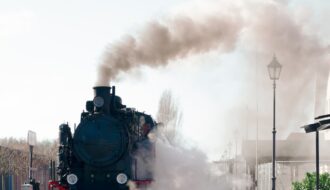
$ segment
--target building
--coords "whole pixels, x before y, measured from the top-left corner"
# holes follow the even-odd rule
[[[315,134],[297,133],[293,133],[285,140],[277,140],[276,143],[276,189],[281,190],[287,190],[292,188],[292,182],[302,180],[304,177],[306,172],[315,172]],[[249,170],[255,183],[252,189],[265,190],[271,190],[272,166],[272,140],[262,140],[258,141],[258,153],[256,154],[256,140],[245,140],[242,145],[242,154],[247,163],[248,170]],[[325,140],[324,133],[320,133],[320,172],[330,172],[330,151],[328,147],[330,147],[330,140]]]

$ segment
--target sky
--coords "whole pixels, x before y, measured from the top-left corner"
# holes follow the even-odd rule
[[[80,121],[80,114],[85,107],[85,102],[93,98],[92,88],[96,82],[98,66],[105,48],[128,34],[135,34],[147,23],[153,20],[159,20],[178,12],[193,12],[193,7],[218,2],[214,0],[205,1],[183,0],[142,0],[138,1],[128,0],[119,1],[109,0],[89,1],[85,0],[55,1],[33,0],[28,1],[18,0],[0,0],[0,115],[1,120],[0,137],[9,137],[26,138],[28,130],[36,131],[38,140],[53,139],[57,138],[59,125],[66,121],[72,126]],[[168,65],[156,68],[143,66],[139,69],[119,76],[111,85],[116,85],[116,91],[126,105],[156,116],[159,98],[164,90],[171,89],[183,113],[183,125],[180,131],[188,143],[200,147],[214,158],[218,158],[230,142],[235,143],[238,138],[254,138],[258,115],[255,110],[263,114],[271,114],[271,82],[268,77],[266,66],[271,60],[273,52],[269,50],[269,58],[258,58],[258,53],[255,53],[255,64],[247,63],[245,55],[252,50],[249,43],[240,42],[234,51],[222,53],[216,50],[170,61]],[[330,16],[327,12],[330,3],[326,1],[299,0],[291,1],[281,0],[293,10],[297,8],[311,13],[310,20],[311,25],[322,26],[316,30],[319,36],[329,36],[330,28],[322,25],[323,21],[328,21]],[[265,92],[258,88],[260,81],[269,82],[269,91]],[[309,117],[296,125],[311,121],[314,110],[308,110]],[[258,125],[265,126],[271,123],[267,121],[261,121]],[[322,43],[330,43],[329,37],[325,37]],[[260,100],[266,99],[269,104],[265,105]],[[265,137],[270,138],[271,132]],[[208,6],[203,11],[207,10]]]

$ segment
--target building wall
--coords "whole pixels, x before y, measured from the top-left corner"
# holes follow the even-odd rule
[[[315,172],[315,163],[313,162],[300,162],[302,161],[292,162],[293,161],[288,162],[282,161],[284,162],[277,163],[276,166],[276,189],[279,190],[290,190],[292,187],[292,183],[296,181],[300,181],[304,178],[306,173],[309,172]],[[260,164],[258,168],[258,180],[259,178],[258,186],[257,190],[271,190],[272,180],[272,163],[267,163],[263,164]],[[320,173],[329,172],[330,168],[330,161],[326,161],[328,162],[321,162],[320,165]]]

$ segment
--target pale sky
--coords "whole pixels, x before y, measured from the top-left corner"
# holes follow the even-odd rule
[[[69,122],[73,128],[73,123],[79,123],[80,113],[85,107],[85,102],[93,98],[92,88],[96,81],[96,70],[102,54],[107,45],[119,39],[126,34],[133,34],[148,21],[161,19],[182,8],[187,7],[196,2],[192,0],[142,0],[138,1],[130,0],[115,1],[111,0],[84,1],[80,0],[59,0],[55,1],[33,0],[26,1],[12,0],[0,0],[0,116],[1,120],[0,131],[0,137],[12,137],[25,138],[29,129],[35,131],[39,140],[57,138],[59,125],[63,122]],[[256,109],[258,98],[255,94],[256,90],[247,95],[246,89],[256,82],[254,68],[252,73],[249,65],[244,62],[243,54],[249,50],[249,44],[242,44],[233,52],[220,55],[215,50],[205,54],[197,55],[171,62],[168,66],[156,69],[143,67],[138,74],[132,73],[120,76],[120,80],[113,83],[117,88],[117,95],[121,96],[124,104],[155,116],[159,98],[163,90],[171,89],[178,101],[183,112],[183,124],[182,131],[183,135],[189,142],[202,148],[214,158],[219,157],[223,151],[226,144],[233,141],[234,134],[250,138],[254,135],[255,126],[250,126],[251,121],[257,118],[253,115],[249,115],[249,111]],[[310,0],[300,1],[291,1],[290,6],[294,7],[298,5],[310,9],[314,14],[312,18],[316,24],[322,19],[319,14],[323,13],[330,5],[327,1],[318,2]],[[259,80],[269,80],[266,68],[268,61],[259,65],[257,69],[261,74]],[[318,32],[325,35],[329,33],[329,28],[320,28]],[[271,92],[262,95],[271,96]],[[263,105],[259,105],[262,112]]]

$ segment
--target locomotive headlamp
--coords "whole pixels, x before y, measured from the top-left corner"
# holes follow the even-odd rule
[[[73,174],[69,174],[68,176],[67,174],[67,182],[71,185],[75,185],[77,183],[78,179],[77,175]]]
[[[96,96],[93,100],[94,105],[99,108],[103,106],[104,104],[104,99],[102,97],[98,96]]]
[[[122,173],[121,173],[117,175],[116,179],[119,184],[125,184],[128,180],[128,178],[126,174]]]

